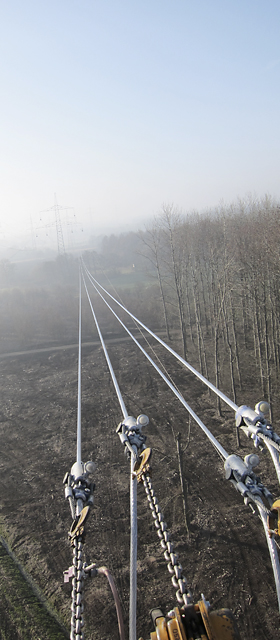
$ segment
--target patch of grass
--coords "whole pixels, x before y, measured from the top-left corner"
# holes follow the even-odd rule
[[[113,286],[123,288],[133,287],[139,284],[143,284],[144,286],[148,286],[154,283],[154,279],[145,272],[137,271],[130,268],[122,268],[114,270],[108,270],[107,279],[103,273],[96,276],[97,280],[107,289],[109,285],[108,279]]]
[[[4,640],[64,640],[68,637],[67,633],[39,599],[32,588],[23,575],[17,563],[9,553],[5,547],[1,542],[0,550],[0,638]]]

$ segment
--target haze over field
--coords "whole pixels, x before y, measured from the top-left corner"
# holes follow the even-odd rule
[[[275,0],[234,1],[144,0],[51,0],[47,3],[39,3],[34,0],[4,0],[0,6],[1,80],[1,145],[0,242],[10,242],[12,235],[20,235],[24,243],[48,243],[47,238],[54,233],[54,192],[62,208],[66,236],[75,232],[78,243],[82,241],[82,234],[134,229],[159,211],[163,202],[173,203],[184,211],[213,207],[223,200],[228,203],[251,192],[260,196],[267,192],[279,199],[279,125],[280,69],[279,32],[280,4]]]

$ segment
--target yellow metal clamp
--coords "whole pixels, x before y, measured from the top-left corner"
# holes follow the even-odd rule
[[[232,612],[228,609],[222,609],[215,611],[209,611],[205,603],[202,599],[198,604],[202,619],[207,633],[206,637],[210,640],[240,640],[239,632]]]
[[[143,477],[142,479],[143,474],[147,473],[151,473],[151,468],[150,464],[152,453],[152,449],[150,448],[146,448],[139,456],[140,460],[135,462],[134,468],[134,472],[137,478],[137,482],[139,483],[143,481]]]
[[[268,517],[268,528],[269,534],[271,537],[274,533],[280,536],[280,499],[277,499],[273,504],[271,508],[271,513]]]
[[[90,508],[89,506],[85,506],[82,510],[78,521],[73,521],[71,528],[68,534],[72,547],[74,543],[74,539],[78,537],[79,536],[83,536],[83,540],[84,539],[85,531],[85,522],[88,516]]]
[[[186,640],[186,635],[179,609],[178,607],[175,607],[173,611],[174,617],[169,620],[167,624],[168,632],[170,640]]]
[[[199,640],[240,640],[240,636],[232,612],[227,609],[223,609],[216,611],[209,611],[205,600],[201,600],[195,605],[191,605],[182,609],[176,608],[170,613],[168,618],[165,618],[160,610],[157,610],[158,615],[154,618],[155,627],[155,631],[150,634],[150,640],[192,640],[199,637]]]

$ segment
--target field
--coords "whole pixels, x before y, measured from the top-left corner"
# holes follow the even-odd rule
[[[63,585],[63,572],[72,564],[72,554],[67,536],[71,523],[69,506],[64,498],[63,477],[76,459],[77,349],[1,358],[0,459],[0,512],[1,534],[20,565],[36,585],[41,595],[40,605],[33,606],[34,590],[24,592],[21,572],[2,548],[0,563],[1,628],[0,639],[61,639],[69,629],[71,583]],[[144,429],[153,450],[153,483],[185,575],[196,600],[202,592],[214,608],[229,607],[235,612],[242,640],[280,640],[280,624],[273,577],[262,524],[224,478],[223,463],[198,427],[190,421],[186,412],[130,341],[107,346],[129,414],[147,413],[151,424]],[[87,561],[108,566],[115,577],[123,606],[126,626],[128,621],[129,566],[129,466],[115,430],[122,417],[102,352],[99,345],[83,348],[82,369],[82,460],[94,460],[97,466],[95,474],[95,503],[88,522],[85,548]],[[138,487],[139,546],[138,551],[138,637],[147,638],[152,630],[149,614],[151,607],[160,606],[166,612],[175,605],[175,595],[146,501],[143,487]],[[222,418],[216,418],[214,398],[210,398],[205,388],[166,354],[163,361],[185,397],[229,453],[236,451],[233,412],[225,408]],[[85,587],[85,638],[104,640],[118,637],[115,610],[105,579],[99,577],[87,581]],[[181,435],[188,513],[188,532],[184,522],[178,467],[174,437],[179,431]],[[270,458],[261,454],[261,461],[258,472],[277,497],[278,491]],[[45,611],[44,598],[60,617],[61,625]],[[253,450],[243,438],[240,453],[242,457]],[[163,358],[160,348],[156,347],[157,354]]]

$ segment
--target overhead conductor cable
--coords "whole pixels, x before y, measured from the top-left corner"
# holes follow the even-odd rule
[[[83,265],[90,280],[92,284],[95,283],[99,287],[134,320],[165,348],[178,360],[206,385],[227,404],[235,411],[238,409],[238,405],[237,405],[193,367],[168,345],[158,336],[153,332],[143,323],[138,319],[125,307],[106,290],[90,273],[83,260]]]
[[[131,450],[130,463],[131,467],[130,480],[130,593],[129,616],[129,640],[137,640],[136,627],[137,584],[137,480],[134,473],[134,467],[136,460],[135,450]],[[90,306],[100,340],[112,379],[116,392],[123,415],[124,419],[128,418],[128,413],[124,403],[116,377],[106,348],[103,338],[90,298],[83,274],[83,281]]]
[[[183,397],[164,374],[137,340],[118,316],[97,288],[88,275],[92,285],[98,294],[118,321],[159,374],[203,431],[211,442],[214,447],[224,460],[231,460],[231,458],[239,458],[236,456],[229,456],[225,449],[222,446],[187,403]],[[266,509],[259,499],[255,498],[255,502],[260,514],[261,520],[264,527],[275,579],[276,588],[278,600],[279,609],[280,611],[280,568],[278,555],[274,539],[269,536],[266,519]],[[236,488],[240,491],[240,483],[235,483]],[[87,289],[86,289],[89,300],[90,300]],[[245,484],[244,489],[246,490]]]
[[[77,463],[81,463],[81,323],[82,325],[81,318],[81,266],[79,269],[79,321],[78,354],[78,395],[77,418],[77,458],[76,456]]]
[[[216,450],[219,452],[223,459],[227,459],[228,454],[219,442],[191,408],[179,392],[161,370],[156,364],[130,331],[115,312],[110,306],[106,300],[98,290],[94,283],[92,282],[93,287],[94,287],[98,294],[128,334],[142,352],[159,374],[193,418],[201,428],[209,439]]]
[[[83,260],[83,264],[89,279],[93,285],[96,284],[121,308],[137,323],[143,328],[168,351],[185,367],[190,371],[218,396],[237,413],[240,408],[235,403],[209,381],[199,372],[160,338],[143,323],[137,318],[102,286],[90,273]],[[279,450],[279,444],[277,444],[279,438],[275,433],[274,438],[277,442],[274,442],[272,438],[263,437],[262,435],[259,436],[263,441],[270,453],[276,472],[279,483],[280,485],[280,473]],[[245,430],[241,425],[241,429]],[[269,435],[272,436],[272,431]],[[277,449],[277,454],[276,451],[272,449]],[[99,289],[97,290],[100,295]]]

